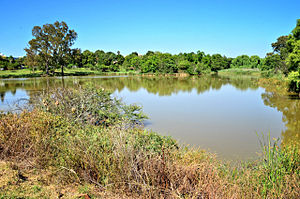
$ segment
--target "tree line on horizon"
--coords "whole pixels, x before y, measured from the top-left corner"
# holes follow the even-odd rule
[[[247,55],[241,55],[234,58],[227,57],[220,54],[206,54],[202,51],[174,54],[149,51],[145,55],[140,55],[136,52],[132,52],[131,54],[124,56],[118,51],[117,53],[100,50],[93,52],[89,50],[82,51],[80,48],[71,48],[77,38],[77,34],[74,30],[70,30],[66,23],[57,21],[53,24],[46,24],[41,27],[36,25],[32,31],[33,39],[29,41],[29,45],[25,50],[27,54],[25,57],[17,58],[0,56],[0,67],[3,70],[9,70],[18,69],[25,66],[33,71],[37,70],[41,70],[49,75],[59,68],[63,71],[64,68],[87,68],[103,72],[123,72],[134,71],[142,73],[187,73],[193,75],[197,75],[210,72],[216,72],[223,69],[234,68],[256,68],[273,74],[280,73],[295,79],[299,78],[300,52],[300,19],[298,19],[296,26],[289,35],[279,37],[276,42],[272,43],[273,52],[267,53],[264,58],[254,55],[250,57]],[[299,89],[299,81],[295,86]]]
[[[82,52],[80,48],[70,49],[70,53],[65,58],[64,67],[69,68],[87,68],[103,72],[121,72],[136,71],[142,73],[187,73],[193,75],[201,74],[209,72],[216,72],[223,69],[234,68],[262,68],[265,59],[255,55],[250,57],[247,55],[243,55],[232,58],[216,54],[210,55],[200,51],[188,53],[182,53],[176,54],[164,53],[157,51],[149,51],[145,54],[141,55],[136,52],[133,52],[125,57],[118,51],[117,53],[111,52],[105,52],[102,50],[97,50],[94,52],[87,50]],[[47,71],[45,64],[37,59],[32,58],[32,55],[28,54],[25,56],[20,58],[6,57],[0,57],[0,68],[7,70],[11,70],[20,69],[23,65],[32,70],[40,70]],[[48,67],[49,72],[61,67],[49,64]]]

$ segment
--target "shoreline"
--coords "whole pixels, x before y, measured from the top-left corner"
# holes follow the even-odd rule
[[[215,72],[206,73],[199,75],[191,75],[187,73],[141,73],[137,71],[117,72],[104,72],[83,68],[79,68],[77,69],[69,69],[65,70],[64,76],[87,76],[104,75],[102,76],[111,75],[127,75],[150,76],[173,76],[178,77],[199,76],[209,74],[232,75],[247,75],[259,77],[263,76],[264,72],[256,69],[240,68],[242,69],[227,69],[221,70],[215,73]],[[63,77],[60,72],[55,71],[53,75],[45,75],[42,71],[38,71],[34,72],[28,69],[21,69],[19,70],[14,70],[0,71],[0,77],[1,79],[8,78],[20,78],[43,77]]]

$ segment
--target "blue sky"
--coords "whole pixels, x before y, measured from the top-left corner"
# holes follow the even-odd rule
[[[24,48],[32,37],[31,32],[33,26],[63,20],[79,34],[74,46],[83,50],[88,49],[94,51],[98,49],[116,52],[120,50],[121,54],[125,55],[135,51],[143,55],[149,50],[174,53],[195,51],[200,50],[210,54],[219,53],[230,57],[234,57],[243,54],[252,55],[256,54],[262,57],[272,50],[270,44],[275,41],[277,37],[289,34],[296,24],[296,19],[300,17],[300,0],[294,0],[253,0],[249,1],[215,0],[206,1],[196,0],[183,0],[179,1],[165,0],[88,0],[38,0],[0,0],[0,17],[1,21],[0,38],[0,52],[6,55],[21,56],[25,55]]]

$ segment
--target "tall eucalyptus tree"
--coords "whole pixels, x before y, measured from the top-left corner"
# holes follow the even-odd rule
[[[77,37],[77,33],[73,30],[70,30],[68,26],[64,21],[60,22],[57,21],[53,24],[46,24],[41,27],[36,25],[32,30],[33,39],[29,41],[29,45],[28,48],[25,48],[27,55],[30,59],[36,59],[38,56],[38,62],[42,67],[45,72],[49,75],[50,70],[54,70],[56,68],[61,68],[62,75],[64,75],[64,68],[66,64],[67,60],[70,55],[71,51],[71,47],[74,43]]]

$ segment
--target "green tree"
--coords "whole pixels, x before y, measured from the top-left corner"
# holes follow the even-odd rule
[[[292,31],[292,35],[295,39],[296,40],[300,40],[300,19],[297,19],[296,26]]]
[[[9,62],[7,58],[4,56],[0,55],[0,68],[3,70],[7,70]]]
[[[261,63],[261,58],[258,56],[256,55],[254,55],[250,57],[250,67],[253,68],[259,68],[259,67]]]
[[[155,73],[157,70],[159,61],[158,57],[154,54],[155,55],[151,55],[144,58],[141,65],[141,71],[142,73],[146,73],[150,72]]]
[[[192,63],[187,60],[180,60],[178,63],[178,68],[181,72],[185,71],[189,68],[191,67]]]
[[[261,70],[273,70],[278,71],[281,67],[282,63],[283,65],[283,60],[281,60],[280,55],[272,53],[268,53],[264,60],[263,59],[263,64],[261,66]]]
[[[60,22],[56,21],[54,24],[50,24],[51,33],[50,40],[54,52],[53,55],[54,63],[58,69],[59,66],[61,69],[61,74],[63,77],[64,73],[64,68],[66,65],[68,57],[71,53],[71,48],[70,48],[74,43],[77,37],[77,33],[73,30],[70,30],[68,26],[64,21]]]
[[[73,30],[70,30],[65,22],[59,22],[57,21],[53,24],[46,24],[41,27],[39,26],[35,26],[32,31],[33,39],[29,41],[29,47],[25,49],[27,56],[32,56],[30,57],[34,58],[36,54],[39,58],[37,61],[41,64],[48,75],[52,66],[61,68],[62,75],[64,75],[63,69],[67,62],[68,56],[70,56],[71,49],[70,48],[74,43],[77,37],[77,33]]]
[[[158,72],[163,73],[175,73],[179,70],[178,69],[175,62],[174,58],[171,54],[167,53],[156,53],[157,56],[159,60],[158,65]]]
[[[272,46],[274,53],[275,53],[279,54],[282,60],[285,60],[287,57],[288,53],[287,44],[288,36],[280,36],[280,37],[276,39],[278,40],[270,45]]]
[[[201,51],[197,51],[197,56],[196,54],[197,60],[197,62],[200,63],[205,56],[205,53]]]
[[[239,56],[238,56],[234,59],[232,60],[231,67],[234,68],[249,68],[251,67],[251,63],[250,58],[248,55],[241,55]]]
[[[125,59],[123,55],[120,54],[120,51],[117,52],[116,60],[116,64],[120,66],[124,63]]]
[[[82,67],[83,66],[82,63],[83,56],[81,52],[81,49],[77,48],[73,49],[71,51],[69,63],[70,65],[71,63],[74,67],[74,65],[78,67]]]
[[[155,54],[153,51],[149,51],[144,55],[147,56],[151,56]],[[135,52],[137,56],[138,56],[138,53]]]
[[[288,69],[290,71],[297,71],[300,67],[300,19],[298,19],[297,22],[296,27],[292,30],[292,34],[289,35],[287,43],[287,47],[289,52],[287,59]]]
[[[104,64],[107,66],[108,70],[116,72],[117,71],[118,71],[120,67],[118,63],[117,56],[115,53],[111,52],[107,52],[105,57]]]
[[[293,71],[289,73],[288,78],[289,89],[290,91],[298,93],[300,96],[300,75],[299,71]]]
[[[203,63],[204,67],[205,68],[209,68],[210,70],[211,66],[211,56],[208,54],[206,55],[202,58],[201,63]]]
[[[196,54],[193,52],[189,53],[185,53],[183,54],[186,60],[192,63],[198,62],[197,61],[198,59],[197,54]]]
[[[223,57],[219,54],[215,54],[211,56],[211,71],[217,72],[219,70],[223,69],[227,67],[227,58],[225,56]]]
[[[49,75],[49,71],[51,66],[51,59],[53,55],[52,48],[51,49],[50,39],[48,35],[49,30],[49,24],[43,25],[43,27],[37,26],[35,26],[32,30],[32,34],[35,38],[29,41],[29,48],[25,48],[27,58],[28,57],[30,57],[30,60],[35,59],[37,59],[35,61],[39,63],[39,64],[45,72]],[[33,63],[35,62],[30,62]]]
[[[94,53],[88,50],[85,50],[82,54],[82,64],[84,67],[91,68],[94,66],[95,66],[96,62],[96,58]]]
[[[41,61],[39,61],[40,57],[39,55],[35,53],[32,49],[28,49],[26,50],[27,54],[26,57],[24,61],[25,65],[27,66],[33,71],[37,70],[39,66],[39,63],[41,63]]]
[[[134,70],[136,71],[140,69],[141,68],[141,64],[142,60],[141,57],[138,56],[138,53],[134,52],[130,54],[125,57],[123,64],[123,68],[126,70]]]
[[[104,63],[104,62],[106,55],[104,51],[102,50],[96,50],[94,54],[95,54],[95,57],[97,65],[103,65]]]

